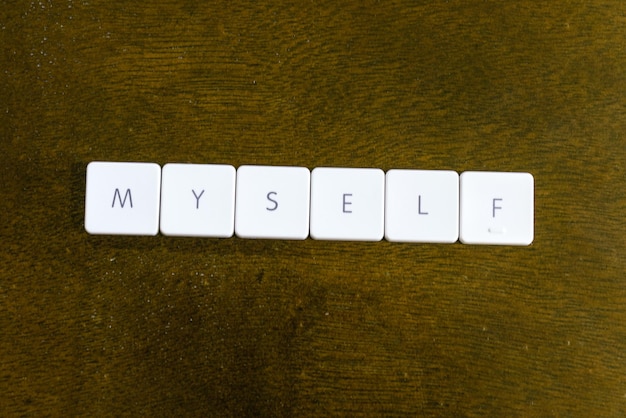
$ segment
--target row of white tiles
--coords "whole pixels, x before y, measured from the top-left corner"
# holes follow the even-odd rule
[[[156,163],[108,162],[90,162],[87,167],[85,213],[85,229],[92,234],[155,235],[159,232],[169,236],[232,237],[233,233],[242,238],[304,239],[335,240],[375,241],[385,238],[390,241],[410,242],[452,243],[458,241],[470,244],[529,245],[534,238],[534,178],[528,173],[469,171],[458,175],[456,171],[391,169],[387,173],[375,168],[339,168],[321,167],[310,170],[304,167],[242,165],[237,169],[230,165],[212,164],[165,164],[162,168]]]

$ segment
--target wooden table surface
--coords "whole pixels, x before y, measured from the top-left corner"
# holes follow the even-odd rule
[[[626,1],[617,0],[579,1],[493,1],[203,2],[172,0],[149,2],[41,0],[6,3],[0,10],[0,213],[0,412],[10,416],[495,416],[617,417],[626,415]],[[512,171],[530,171],[535,177],[535,241],[528,247],[306,241],[90,236],[84,230],[85,167],[93,160],[283,165]]]

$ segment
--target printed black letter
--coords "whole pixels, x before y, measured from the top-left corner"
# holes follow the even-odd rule
[[[196,209],[199,209],[199,200],[202,195],[203,195],[204,191],[204,188],[198,196],[195,191],[195,190],[192,189],[192,193],[193,193],[196,199]]]
[[[277,209],[278,207],[278,202],[270,198],[270,195],[277,195],[277,192],[272,191],[267,194],[267,199],[275,204],[274,205],[272,208],[269,207],[265,208],[269,211],[273,211]]]
[[[428,215],[428,212],[422,212],[421,205],[421,195],[418,195],[418,214],[421,215]]]
[[[132,198],[131,191],[130,189],[127,189],[123,200],[122,200],[120,192],[118,188],[115,189],[113,200],[112,203],[112,208],[114,207],[116,198],[120,201],[120,205],[123,209],[126,202],[127,197],[128,198],[130,203],[130,207],[133,208]]]
[[[353,202],[346,201],[346,197],[349,196],[350,196],[351,198],[352,194],[344,193],[343,196],[343,213],[352,213],[352,211],[351,210],[347,210],[346,207],[347,205],[351,205],[352,203]]]
[[[502,209],[502,207],[498,206],[496,206],[496,201],[501,201],[504,199],[500,198],[493,198],[492,208],[492,217],[495,218],[496,210],[497,209]]]

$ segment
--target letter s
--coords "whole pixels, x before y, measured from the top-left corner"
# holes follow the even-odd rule
[[[274,203],[273,207],[267,207],[266,209],[269,211],[275,211],[278,207],[278,202],[270,197],[272,195],[277,195],[277,192],[271,191],[267,194],[267,199],[270,201]]]

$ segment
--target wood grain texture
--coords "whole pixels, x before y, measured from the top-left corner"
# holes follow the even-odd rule
[[[0,178],[2,185],[0,239],[0,408],[4,415],[194,416],[624,416],[626,412],[626,141],[626,3],[617,0],[532,2],[461,1],[319,2],[203,2],[164,0],[145,4],[122,2],[15,2],[0,9]],[[514,171],[529,171],[535,176],[535,242],[528,248],[343,242],[88,236],[83,229],[85,165],[94,160],[288,165]]]

